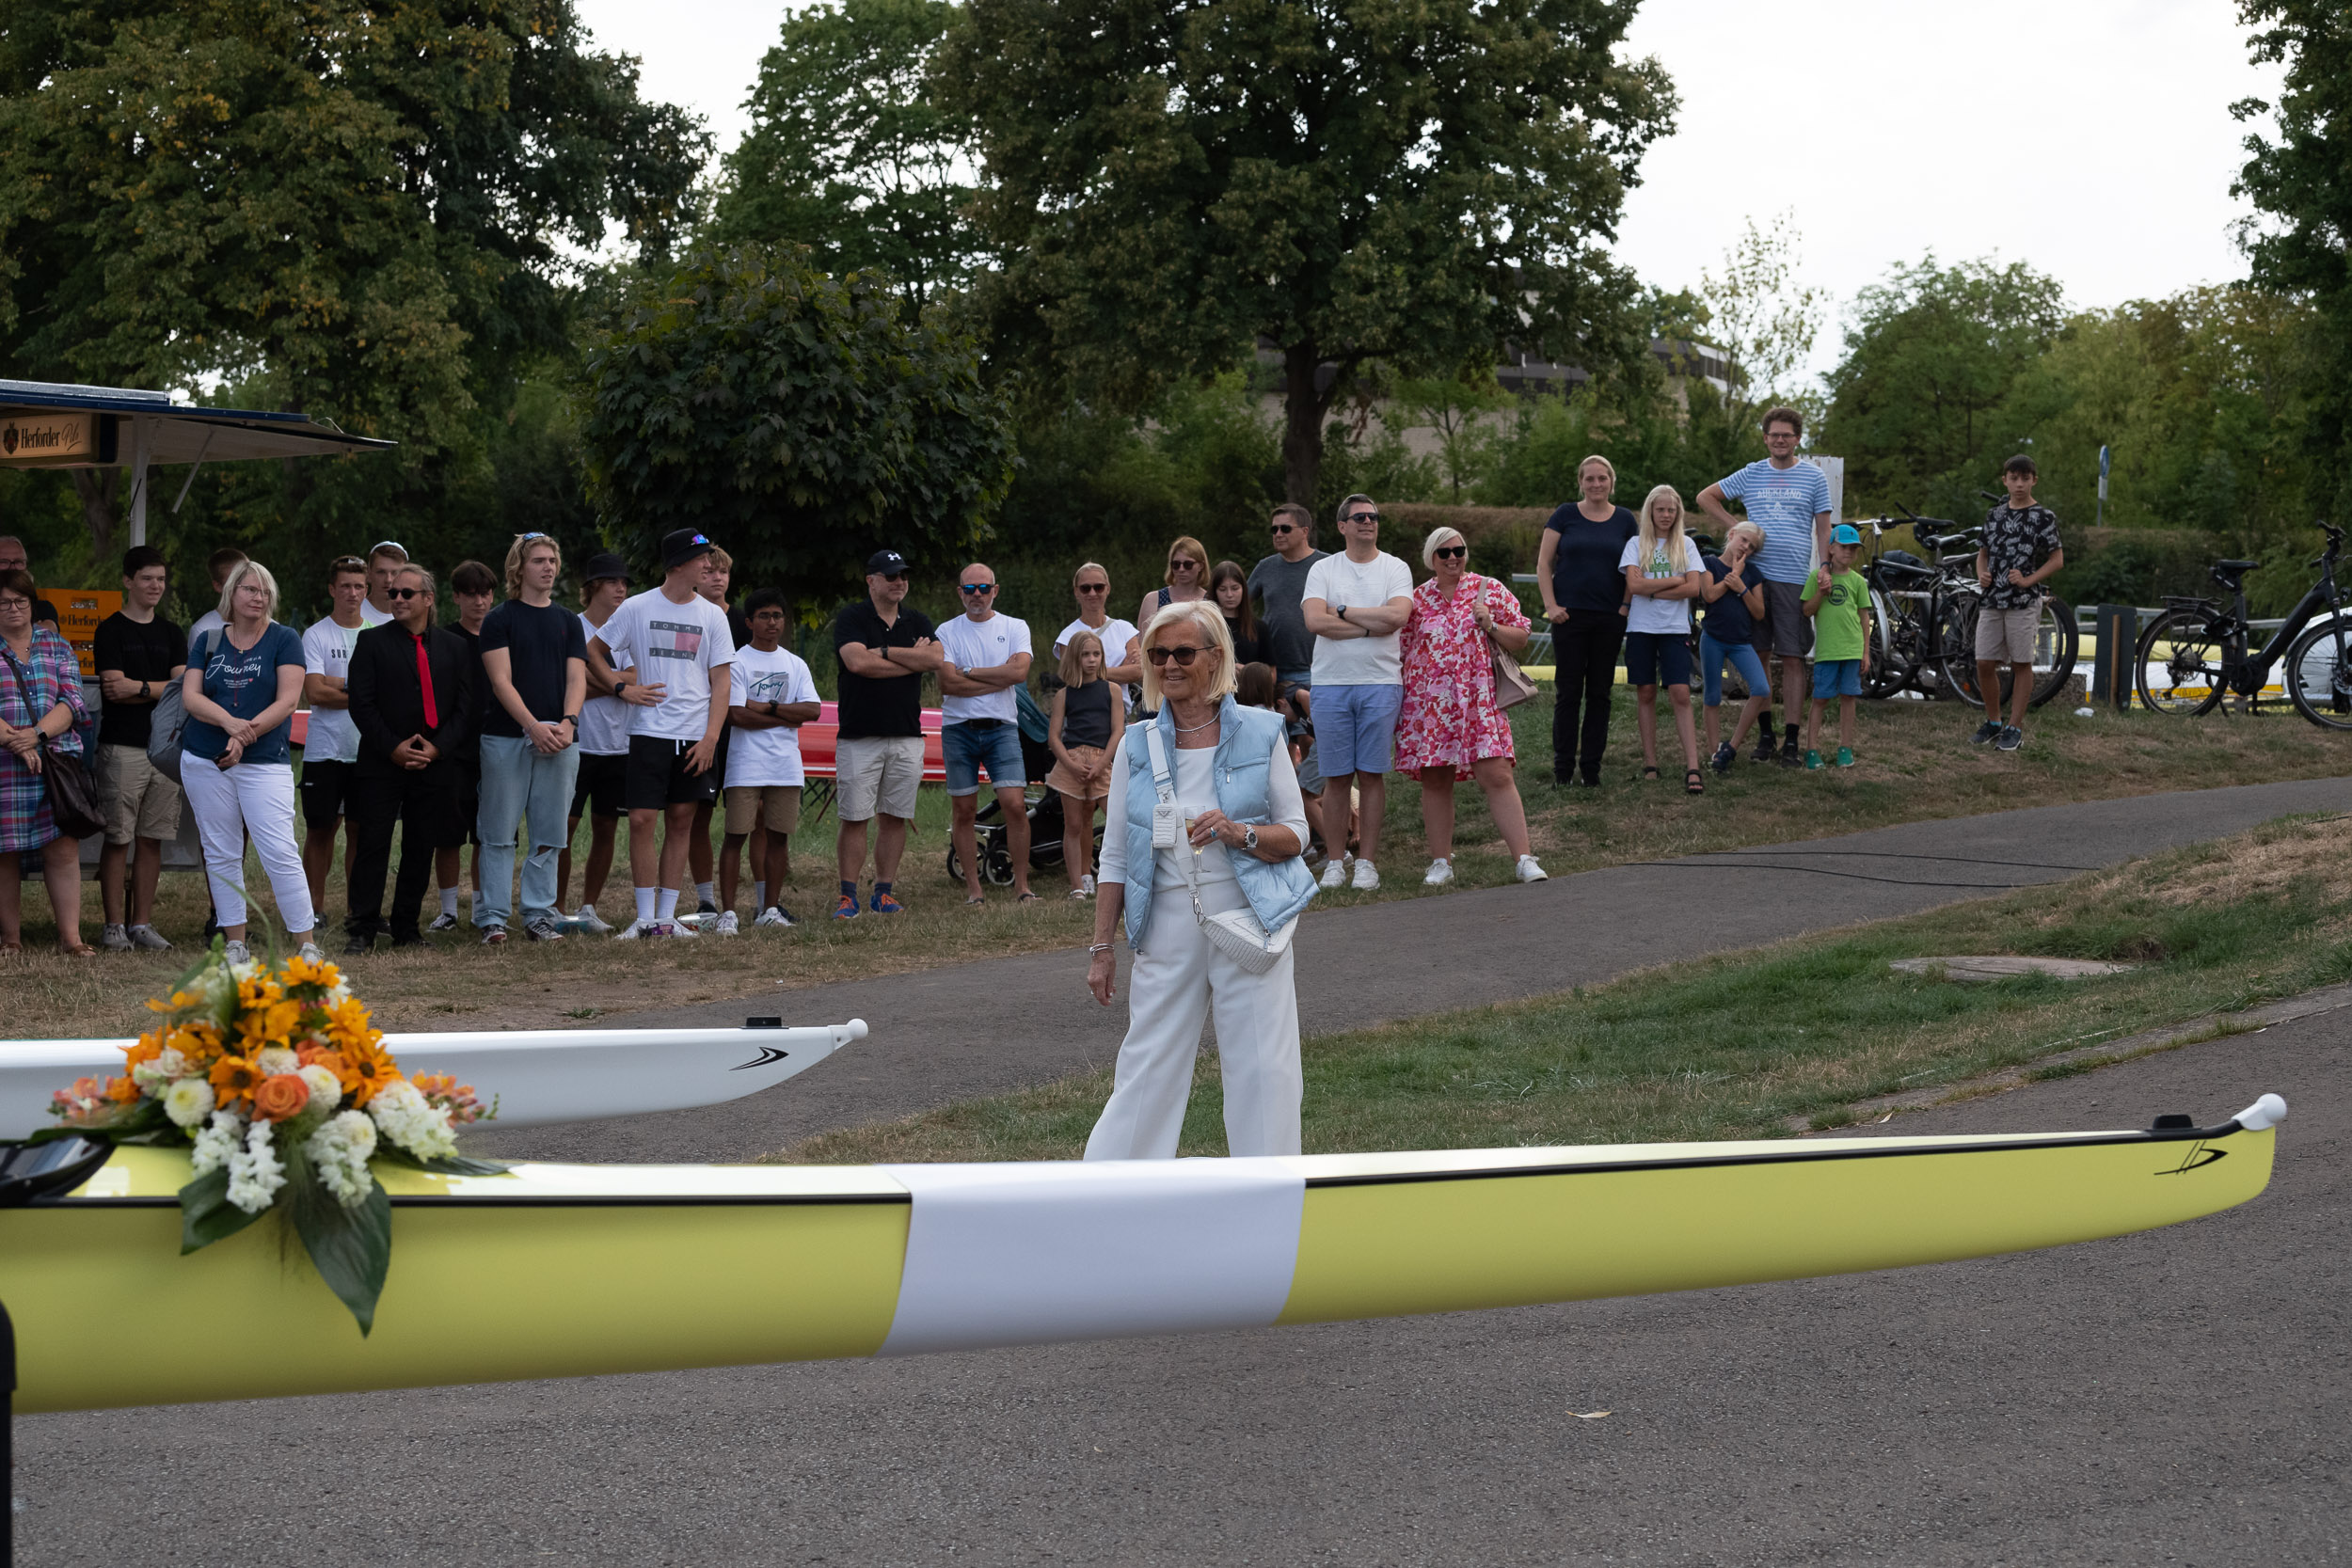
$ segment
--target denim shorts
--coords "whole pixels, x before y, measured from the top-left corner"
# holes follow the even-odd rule
[[[1686,634],[1629,632],[1625,638],[1624,654],[1628,683],[1637,688],[1661,685],[1688,687],[1691,680],[1691,655]]]
[[[1813,669],[1812,696],[1817,699],[1835,697],[1859,697],[1861,690],[1861,659],[1816,660]]]
[[[1723,699],[1723,666],[1726,658],[1746,686],[1751,696],[1770,696],[1770,682],[1761,659],[1751,643],[1720,643],[1702,629],[1700,644],[1700,662],[1704,684],[1704,706],[1720,706]]]
[[[952,798],[977,794],[980,771],[984,768],[992,784],[998,789],[1025,787],[1026,780],[1017,724],[1002,721],[992,723],[967,721],[946,725],[941,732],[947,792]]]
[[[1327,780],[1341,781],[1355,773],[1385,774],[1392,766],[1394,733],[1401,705],[1402,686],[1382,684],[1333,685],[1315,688],[1312,708],[1319,769]]]

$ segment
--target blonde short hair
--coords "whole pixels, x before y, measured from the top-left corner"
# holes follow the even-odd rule
[[[560,544],[550,535],[539,531],[516,535],[506,556],[504,563],[504,578],[508,597],[520,595],[522,568],[532,549],[543,546],[555,554],[559,575],[562,569],[563,555]]]
[[[1451,526],[1441,525],[1431,531],[1425,539],[1422,554],[1425,568],[1435,572],[1435,553],[1441,546],[1461,545],[1467,549],[1467,540],[1458,530]]]
[[[1764,529],[1752,520],[1742,519],[1734,523],[1726,531],[1725,539],[1726,546],[1731,540],[1744,535],[1752,538],[1751,553],[1761,548],[1765,542]]]
[[[1091,646],[1099,656],[1107,660],[1101,639],[1093,632],[1082,629],[1072,636],[1064,645],[1058,665],[1059,677],[1065,686],[1075,687],[1090,683],[1079,662],[1083,646]],[[1100,680],[1104,678],[1099,669],[1091,679]]]
[[[231,568],[223,584],[216,610],[224,623],[233,624],[235,617],[234,596],[239,587],[249,578],[260,581],[269,594],[268,619],[275,620],[280,605],[280,592],[273,574],[258,561],[246,559]]]
[[[1212,598],[1173,603],[1160,609],[1141,634],[1143,706],[1156,710],[1162,705],[1159,669],[1147,657],[1155,636],[1187,621],[1201,628],[1204,645],[1216,653],[1216,670],[1205,694],[1212,700],[1220,699],[1235,690],[1237,676],[1232,645],[1221,611]]]

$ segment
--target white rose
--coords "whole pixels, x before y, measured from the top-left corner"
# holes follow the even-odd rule
[[[166,1116],[176,1125],[184,1129],[195,1128],[212,1115],[215,1101],[215,1091],[206,1080],[189,1077],[172,1083],[162,1097]]]
[[[257,1064],[262,1073],[271,1077],[296,1072],[300,1065],[298,1055],[294,1050],[283,1047],[263,1048],[257,1055]]]
[[[330,1069],[315,1065],[299,1068],[298,1072],[310,1092],[310,1107],[330,1110],[339,1103],[343,1094],[342,1083]]]

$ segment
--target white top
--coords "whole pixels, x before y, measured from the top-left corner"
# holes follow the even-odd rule
[[[1661,599],[1652,595],[1630,595],[1627,628],[1628,632],[1652,634],[1687,634],[1691,626],[1691,601],[1687,599]],[[1679,578],[1689,571],[1701,569],[1699,555],[1685,537],[1683,549],[1684,564],[1677,566],[1667,557],[1668,539],[1662,537],[1643,573],[1645,578]],[[1620,570],[1643,563],[1643,543],[1638,535],[1627,541],[1619,561]]]
[[[390,614],[377,610],[373,604],[363,599],[360,609],[362,625],[359,630],[389,623],[393,618]]]
[[[1110,805],[1097,876],[1098,883],[1126,882],[1127,826],[1123,802],[1127,800],[1128,746],[1121,744],[1115,751],[1108,785]],[[1214,766],[1216,748],[1171,749],[1169,757],[1177,800],[1184,816],[1193,816],[1218,809]],[[1279,730],[1273,735],[1269,774],[1270,824],[1290,828],[1304,846],[1307,836],[1307,822],[1296,775],[1290,761],[1285,736]],[[1213,841],[1200,851],[1197,863],[1200,881],[1236,881],[1230,853],[1223,845]],[[1154,890],[1183,889],[1186,880],[1172,854],[1189,851],[1186,845],[1155,855]]]
[[[613,665],[633,664],[640,681],[664,687],[663,700],[654,705],[628,705],[628,734],[691,743],[703,739],[709,717],[710,671],[732,663],[734,649],[725,613],[697,594],[683,604],[672,603],[658,587],[626,600],[596,634],[614,654]]]
[[[306,762],[356,763],[359,741],[358,730],[347,708],[312,707],[303,749]],[[303,633],[302,643],[306,673],[331,677],[340,683],[347,681],[350,657],[357,636],[365,626],[346,628],[336,624],[330,615],[316,622]]]
[[[1109,618],[1101,628],[1089,626],[1081,619],[1073,620],[1056,636],[1054,651],[1057,659],[1077,632],[1084,631],[1092,632],[1103,644],[1105,670],[1125,663],[1128,650],[1140,632],[1133,624],[1122,619]]]
[[[191,626],[188,636],[188,649],[192,655],[198,643],[205,634],[219,632],[226,624],[216,609],[200,615]]]
[[[964,670],[1000,666],[1018,655],[1032,654],[1031,636],[1025,621],[998,612],[981,623],[962,614],[936,626],[936,636],[948,660]],[[942,698],[943,723],[950,725],[976,719],[996,719],[1009,723],[1018,721],[1013,689],[1006,688],[980,697],[946,695]]]
[[[614,696],[588,696],[582,705],[578,734],[579,746],[583,754],[605,756],[626,754],[628,749],[628,705]],[[593,639],[602,635],[602,630],[592,622],[584,611],[580,616],[584,638]],[[617,673],[630,668],[628,660],[615,650],[614,669]]]
[[[1380,551],[1372,562],[1359,563],[1340,553],[1317,561],[1309,571],[1302,598],[1320,598],[1328,610],[1383,606],[1395,597],[1410,597],[1414,587],[1409,567],[1395,556]],[[1312,685],[1401,685],[1401,627],[1399,632],[1356,639],[1316,638],[1311,668]]]
[[[779,725],[757,729],[739,727],[732,731],[725,782],[728,787],[803,784],[804,769],[799,744],[798,726]],[[768,654],[749,645],[737,648],[731,670],[731,707],[773,701],[782,705],[819,701],[809,665],[783,646]]]

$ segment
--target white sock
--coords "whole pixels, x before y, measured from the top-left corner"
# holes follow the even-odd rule
[[[657,904],[654,918],[659,924],[671,921],[675,915],[679,897],[678,890],[663,887],[657,891]]]
[[[637,921],[641,924],[652,924],[656,921],[657,889],[637,886],[634,890]]]
[[[699,881],[694,884],[698,898],[702,902],[716,904],[714,883],[710,881]]]
[[[767,897],[767,882],[763,879],[755,881],[755,904],[756,909],[763,911],[768,908]]]
[[[442,913],[454,918],[457,910],[458,889],[446,887],[439,891]]]

